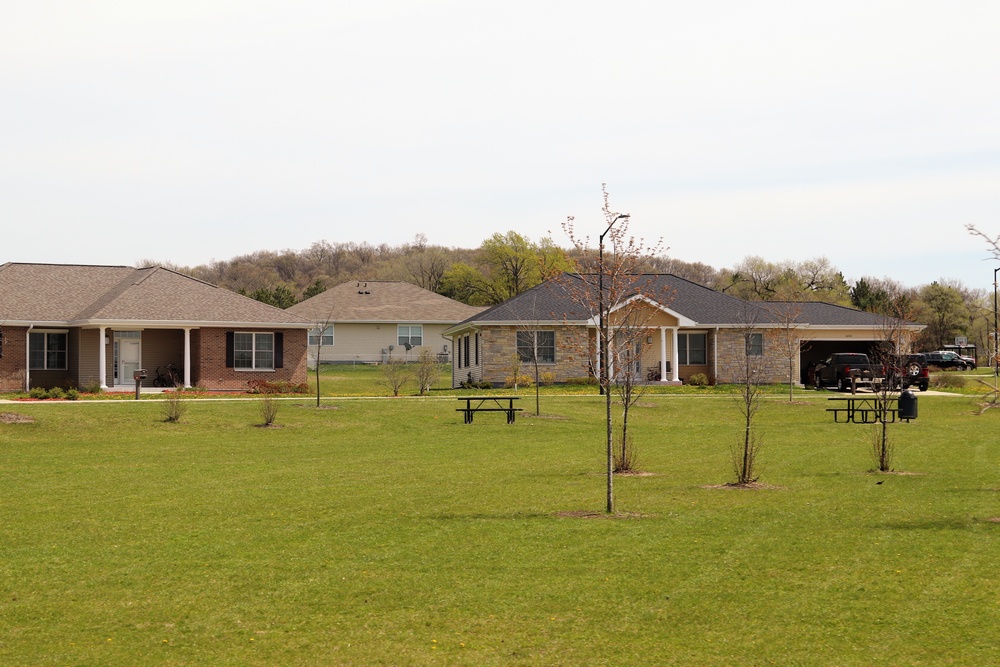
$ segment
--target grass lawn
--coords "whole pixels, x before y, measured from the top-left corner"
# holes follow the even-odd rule
[[[775,394],[760,413],[764,490],[717,488],[731,479],[728,447],[739,433],[739,415],[732,397],[713,395],[649,395],[632,411],[644,475],[615,479],[620,517],[604,518],[602,398],[595,396],[543,396],[543,417],[522,416],[511,426],[495,413],[464,426],[454,397],[326,399],[319,410],[306,398],[282,401],[275,428],[261,428],[258,401],[194,401],[180,423],[162,422],[162,404],[150,400],[0,405],[0,412],[24,415],[34,422],[0,424],[0,665],[595,665],[987,665],[1000,663],[1000,442],[1000,409],[975,416],[971,397],[919,396],[919,419],[895,426],[897,475],[871,475],[865,426],[835,424],[825,411],[828,392],[804,392],[793,405]]]

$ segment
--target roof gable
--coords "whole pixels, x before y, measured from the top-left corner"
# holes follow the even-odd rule
[[[375,322],[456,323],[464,320],[484,309],[470,306],[406,282],[396,281],[350,281],[336,286],[291,307],[287,311],[313,322]]]
[[[190,325],[229,324],[304,326],[308,322],[287,312],[230,291],[161,267],[145,268],[31,264],[4,264],[0,269],[0,319],[29,322],[55,322],[78,325],[127,322],[144,323],[182,322]]]

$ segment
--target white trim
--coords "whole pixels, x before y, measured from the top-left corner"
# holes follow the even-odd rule
[[[106,377],[107,375],[107,347],[105,340],[107,328],[103,326],[99,328],[98,355],[99,377],[100,387],[103,391],[108,389]]]
[[[184,388],[191,388],[191,379],[191,327],[184,327],[184,357],[183,361],[184,373]]]

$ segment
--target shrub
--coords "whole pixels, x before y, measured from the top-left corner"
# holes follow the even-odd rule
[[[593,376],[586,376],[584,377],[569,378],[566,380],[566,384],[571,385],[598,385],[598,379]]]
[[[74,400],[72,401],[78,400],[80,394],[79,390],[73,388],[69,388],[65,393],[65,398],[68,400]]]
[[[460,383],[460,387],[464,389],[492,389],[493,387],[492,383],[487,381],[481,381],[467,380]]]
[[[261,425],[267,427],[273,425],[277,415],[279,407],[279,401],[269,394],[264,394],[259,400],[259,409],[263,421]]]
[[[56,399],[62,399],[66,397],[66,393],[62,388],[58,387],[54,387],[47,391],[47,398]]]
[[[82,390],[86,393],[97,394],[103,392],[100,382],[97,380],[91,380],[83,385]]]
[[[934,388],[945,389],[958,389],[963,388],[967,385],[965,375],[950,374],[940,374],[932,376],[930,382],[930,386]]]
[[[39,387],[34,387],[29,390],[28,394],[30,398],[37,399],[45,399],[49,397],[48,392],[46,389]]]
[[[549,386],[553,385],[555,381],[555,377],[554,373],[550,372],[540,373],[539,384],[543,386]]]
[[[307,393],[309,388],[307,383],[293,383],[285,381],[271,381],[260,379],[248,380],[248,393],[255,394],[273,394],[296,393]]]
[[[516,386],[525,388],[533,386],[533,378],[529,375],[521,373],[517,376],[516,381],[514,376],[512,375],[505,378],[504,385],[507,388],[511,388]]]
[[[709,380],[705,373],[695,373],[687,380],[687,384],[693,386],[697,386],[701,387],[709,385]]]
[[[174,423],[179,422],[187,410],[189,406],[186,400],[182,399],[178,392],[169,392],[165,394],[165,399],[162,404],[162,411],[165,422]]]

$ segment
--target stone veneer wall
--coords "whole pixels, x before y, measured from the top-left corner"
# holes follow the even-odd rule
[[[717,383],[733,383],[739,381],[740,370],[743,363],[745,341],[743,333],[736,330],[723,329],[718,332],[717,348],[718,356]],[[778,332],[763,329],[763,356],[761,363],[762,383],[788,383],[788,360],[779,348]],[[794,376],[797,380],[800,376],[799,362],[800,355],[796,355],[794,362]]]
[[[539,364],[539,373],[551,373],[555,382],[565,382],[570,379],[585,377],[589,374],[589,366],[591,342],[587,327],[577,326],[571,327],[561,326],[539,326],[538,331],[555,331],[555,363]],[[483,379],[497,385],[502,385],[511,372],[511,361],[516,352],[516,331],[526,329],[513,326],[486,327],[482,330],[481,345]],[[532,373],[527,368],[533,368],[533,364],[524,364],[521,372]]]

